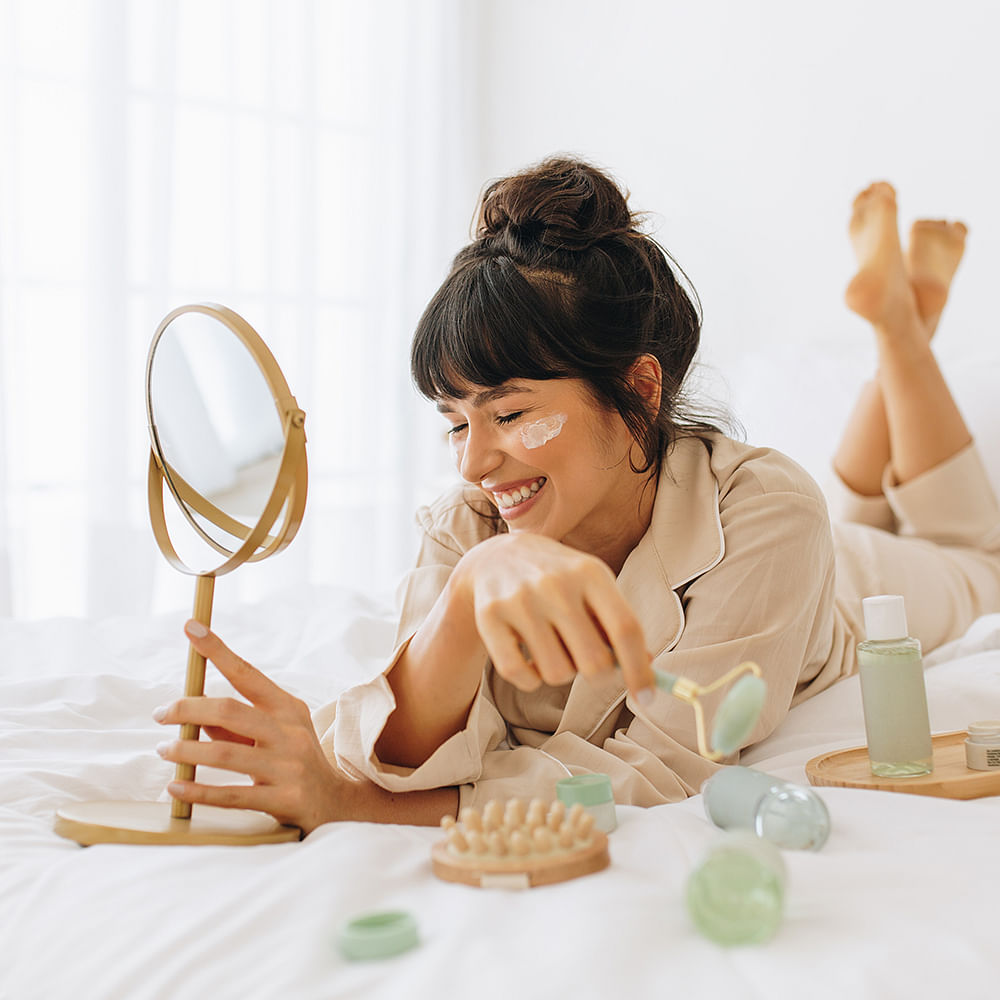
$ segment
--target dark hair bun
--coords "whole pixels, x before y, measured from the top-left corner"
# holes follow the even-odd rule
[[[584,249],[604,240],[633,232],[633,218],[627,204],[627,197],[605,173],[580,160],[553,156],[530,168],[490,184],[483,194],[476,235],[481,239],[508,237],[515,243],[539,243],[548,247],[566,249]]]

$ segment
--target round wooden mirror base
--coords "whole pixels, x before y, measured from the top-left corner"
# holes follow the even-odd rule
[[[194,805],[191,818],[176,818],[171,815],[171,802],[106,801],[69,804],[60,808],[56,813],[55,832],[84,846],[99,844],[139,844],[162,845],[170,844],[247,846],[298,841],[302,834],[298,828],[282,825],[270,816],[256,811],[228,809],[205,805]]]

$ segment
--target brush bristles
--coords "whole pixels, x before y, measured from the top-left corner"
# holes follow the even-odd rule
[[[495,799],[487,802],[481,813],[472,807],[463,808],[458,821],[447,815],[441,822],[450,851],[461,856],[481,856],[526,858],[543,856],[586,846],[593,840],[594,818],[578,803],[567,810],[560,800],[548,805],[540,799],[533,800],[526,806],[521,799],[510,799],[505,806]]]

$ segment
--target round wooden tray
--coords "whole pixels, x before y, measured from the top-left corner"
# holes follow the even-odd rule
[[[933,735],[933,770],[930,774],[896,779],[872,775],[866,746],[833,752],[818,756],[808,761],[805,768],[807,777],[812,785],[871,789],[958,799],[969,799],[1000,794],[1000,770],[982,771],[967,768],[964,743],[968,733],[961,731]]]

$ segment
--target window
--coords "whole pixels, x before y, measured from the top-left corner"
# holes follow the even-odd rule
[[[453,205],[462,111],[454,86],[464,20],[455,1],[370,3],[341,0],[179,0],[152,4],[110,0],[0,0],[0,615],[117,615],[187,603],[191,584],[166,567],[151,538],[144,502],[148,442],[143,394],[146,351],[160,318],[180,303],[220,301],[243,315],[269,343],[308,419],[311,500],[299,539],[274,561],[239,571],[241,595],[302,580],[389,588],[413,555],[412,509],[447,462],[436,427],[409,387],[406,350],[413,323],[463,238],[472,202]]]

